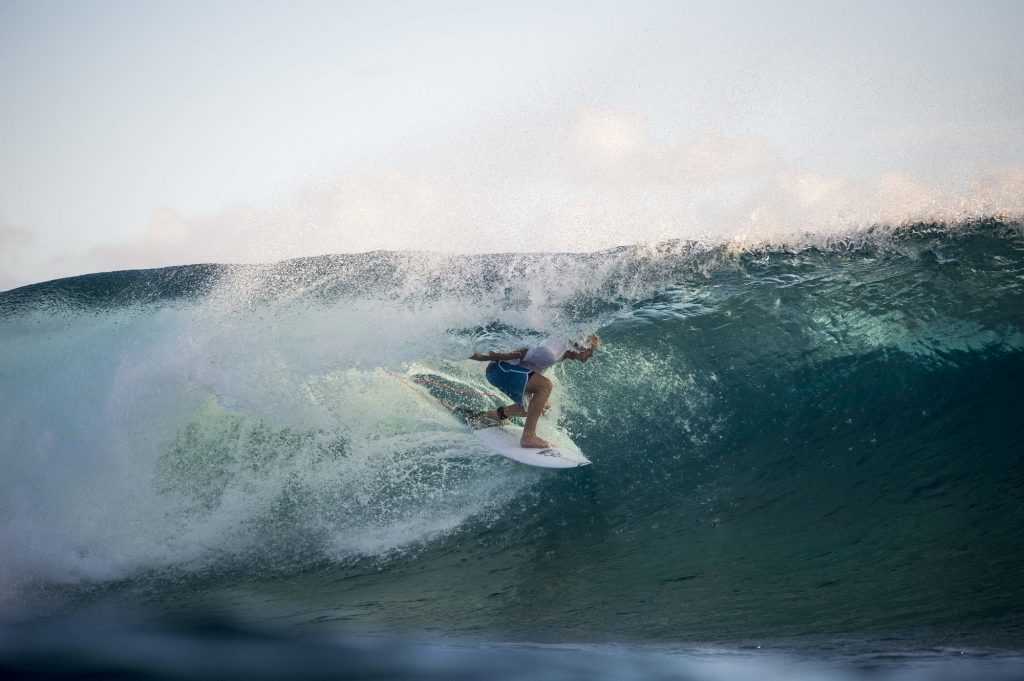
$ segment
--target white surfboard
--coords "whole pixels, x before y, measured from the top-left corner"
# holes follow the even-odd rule
[[[520,426],[503,424],[473,430],[473,434],[492,450],[498,454],[528,465],[547,468],[571,468],[588,465],[593,463],[584,456],[576,446],[564,436],[560,438],[563,442],[552,442],[552,438],[542,435],[547,440],[553,443],[552,447],[542,449],[521,447],[519,443],[523,430]]]
[[[541,449],[520,447],[523,427],[507,422],[499,425],[487,419],[483,424],[476,418],[479,414],[471,410],[452,406],[433,394],[421,385],[417,385],[418,390],[414,390],[440,405],[465,426],[484,444],[494,453],[527,465],[546,468],[573,468],[588,465],[592,463],[568,437],[561,432],[549,430],[543,430],[537,434],[550,443],[552,447]],[[414,372],[413,377],[424,378],[430,374],[422,375]],[[442,377],[452,382],[457,382],[456,378]]]

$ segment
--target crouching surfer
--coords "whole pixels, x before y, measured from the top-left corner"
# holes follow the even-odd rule
[[[546,406],[552,387],[551,381],[543,375],[546,370],[563,360],[576,360],[586,364],[600,346],[600,339],[597,334],[592,334],[582,342],[566,343],[558,339],[550,337],[534,347],[507,352],[474,353],[470,359],[489,362],[486,371],[486,378],[494,386],[513,400],[514,404],[484,413],[485,417],[499,421],[512,417],[525,417],[525,423],[520,443],[523,448],[549,448],[550,444],[536,435],[537,423]]]

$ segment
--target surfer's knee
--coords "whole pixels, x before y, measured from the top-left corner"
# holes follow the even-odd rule
[[[539,386],[531,391],[530,396],[532,401],[538,399],[545,400],[549,397],[551,393],[551,389],[550,385],[546,386]]]
[[[547,378],[540,375],[535,375],[530,382],[532,385],[530,386],[532,391],[537,394],[549,394],[552,389],[552,382]]]

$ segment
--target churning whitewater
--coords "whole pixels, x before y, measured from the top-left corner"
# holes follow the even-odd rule
[[[583,254],[501,254],[468,256],[383,251],[246,266],[198,265],[74,277],[0,293],[0,429],[4,434],[0,483],[0,606],[9,612],[67,611],[97,603],[140,603],[172,612],[214,602],[295,624],[326,624],[363,631],[428,631],[500,640],[733,641],[818,635],[862,637],[892,631],[925,641],[954,635],[986,642],[1012,641],[1024,628],[1024,437],[1020,418],[1024,365],[1024,242],[1020,223],[992,220],[955,225],[918,225],[759,245],[668,242]],[[549,421],[571,436],[595,465],[562,473],[532,469],[490,454],[457,422],[403,378],[428,376],[460,407],[494,408],[480,364],[465,359],[475,351],[521,347],[547,334],[577,338],[597,330],[606,342],[592,362],[557,366]]]

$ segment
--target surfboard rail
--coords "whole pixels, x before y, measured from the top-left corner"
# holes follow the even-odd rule
[[[501,455],[527,465],[545,468],[574,468],[588,465],[592,463],[575,445],[558,443],[548,448],[522,448],[519,443],[524,429],[514,424],[500,424],[473,430],[473,434],[489,448]]]

